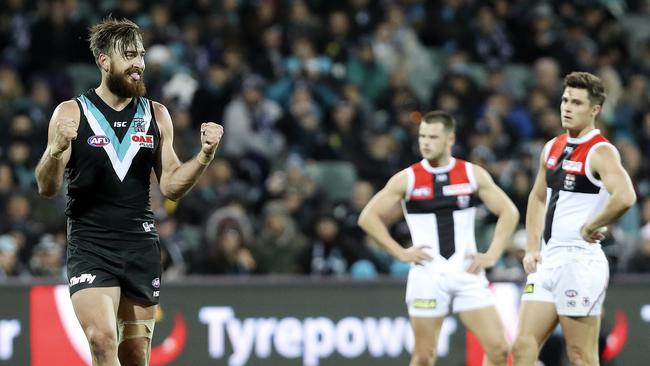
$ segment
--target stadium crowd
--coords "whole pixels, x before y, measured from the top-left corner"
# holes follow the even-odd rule
[[[163,102],[171,111],[175,132],[174,147],[183,161],[196,154],[199,124],[211,120],[223,124],[226,131],[218,155],[196,187],[177,203],[165,199],[156,188],[152,189],[151,202],[162,244],[166,279],[192,274],[281,274],[348,275],[367,279],[378,274],[404,275],[409,267],[384,255],[356,226],[359,211],[392,174],[418,160],[417,125],[422,112],[438,108],[452,113],[458,122],[455,155],[484,166],[519,207],[523,227],[528,196],[543,143],[562,132],[558,110],[564,74],[576,70],[593,72],[604,80],[608,96],[598,126],[618,148],[637,191],[638,203],[610,232],[606,245],[612,272],[650,272],[650,162],[642,157],[650,155],[650,0],[575,1],[369,0],[190,0],[178,1],[98,0],[8,0],[0,3],[0,262],[0,278],[63,278],[66,240],[65,193],[48,200],[38,197],[33,169],[45,148],[49,119],[55,105],[99,84],[99,74],[86,40],[88,26],[109,14],[131,19],[141,26],[147,51],[145,77],[149,98]],[[525,233],[520,229],[490,277],[499,280],[524,280],[521,262],[525,248]],[[388,218],[402,244],[409,245],[410,236],[398,209]],[[495,219],[483,211],[477,233],[480,245],[485,245]]]

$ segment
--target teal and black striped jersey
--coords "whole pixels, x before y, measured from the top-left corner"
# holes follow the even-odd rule
[[[86,240],[97,241],[108,246],[122,247],[130,243],[157,239],[157,232],[154,226],[154,218],[150,203],[150,181],[159,148],[160,133],[154,117],[152,102],[144,97],[133,98],[130,104],[121,111],[117,111],[108,106],[96,93],[93,88],[75,99],[81,111],[77,138],[72,141],[70,159],[66,167],[66,177],[68,181],[68,197],[66,213],[68,217],[68,234],[71,239],[78,237]]]

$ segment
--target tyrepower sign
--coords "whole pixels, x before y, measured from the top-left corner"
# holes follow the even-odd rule
[[[162,305],[163,313],[174,313],[173,322],[165,329],[157,324],[152,349],[150,366],[181,365],[227,365],[231,366],[264,364],[291,365],[315,365],[332,364],[332,359],[336,357],[352,361],[360,359],[383,361],[408,359],[414,341],[408,318],[404,316],[346,316],[339,319],[327,316],[300,317],[290,316],[269,316],[237,317],[236,306],[206,305],[194,309],[192,304],[181,311]],[[69,297],[68,285],[53,286],[34,286],[30,292],[30,346],[31,366],[91,366],[91,356],[87,341],[74,313]],[[438,347],[439,356],[444,359],[449,353],[449,347],[458,328],[456,319],[448,317],[443,324]],[[198,335],[199,342],[189,342],[187,338]],[[197,290],[197,300],[201,292]]]
[[[329,358],[335,353],[345,358],[357,358],[366,353],[375,358],[389,357],[393,358],[412,350],[414,341],[412,332],[407,317],[388,318],[358,317],[351,316],[335,321],[326,317],[312,317],[301,319],[294,317],[274,318],[237,318],[233,307],[202,307],[199,313],[199,320],[208,326],[208,352],[213,359],[226,360],[229,366],[245,366],[252,355],[260,359],[267,359],[274,353],[283,358],[300,360],[304,366],[318,366],[321,359]],[[438,349],[439,357],[445,357],[448,353],[450,335],[456,331],[456,319],[448,317],[443,324]],[[227,354],[226,344],[231,346],[232,352]]]
[[[289,366],[371,365],[375,366],[407,364],[413,347],[413,338],[403,302],[403,284],[393,282],[360,284],[333,282],[323,284],[303,283],[241,283],[224,281],[214,284],[168,284],[161,292],[162,302],[152,345],[151,366],[200,366],[204,365]],[[0,365],[43,366],[91,366],[89,347],[71,306],[67,285],[0,288]],[[610,287],[602,333],[607,334],[606,346],[601,355],[602,364],[643,364],[645,350],[650,342],[650,305],[647,300],[647,286],[616,283]],[[438,353],[441,364],[477,366],[482,364],[482,351],[475,337],[466,331],[453,316],[444,321],[438,344]],[[510,338],[516,333],[518,302],[522,289],[512,284],[502,283],[493,285],[497,308]]]

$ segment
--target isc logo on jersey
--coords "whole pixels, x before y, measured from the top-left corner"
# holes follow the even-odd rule
[[[153,149],[154,147],[154,139],[152,135],[132,135],[130,140],[134,143],[138,143],[140,147],[150,148]]]
[[[99,135],[93,135],[95,136],[90,136],[87,141],[87,142],[90,146],[97,147],[102,147],[107,145],[110,144],[110,140],[107,136]]]

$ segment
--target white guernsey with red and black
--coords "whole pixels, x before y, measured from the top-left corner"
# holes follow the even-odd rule
[[[547,246],[589,246],[580,234],[581,227],[603,207],[609,195],[599,179],[590,170],[590,159],[594,151],[598,148],[605,145],[609,148],[614,148],[608,140],[601,135],[599,130],[593,130],[581,138],[571,138],[566,134],[557,136],[546,153],[545,161],[547,189],[547,199],[545,223],[543,238]]]
[[[402,204],[406,221],[409,227],[414,246],[426,246],[432,248],[429,252],[435,259],[429,264],[433,270],[442,272],[463,271],[468,254],[476,253],[476,246],[474,230],[477,196],[476,198],[477,185],[472,164],[463,160],[452,158],[449,164],[443,167],[432,167],[427,160],[423,160],[407,168],[408,184],[405,197]]]

